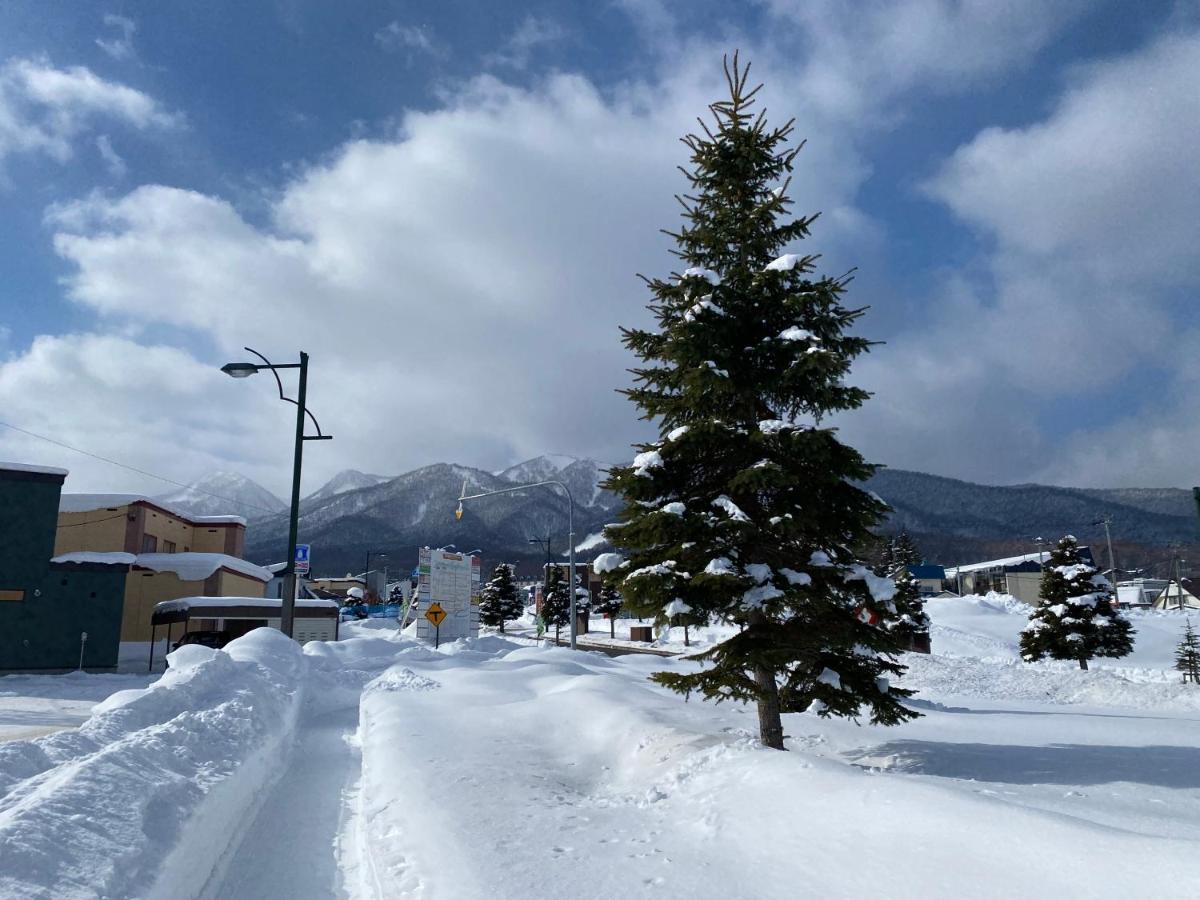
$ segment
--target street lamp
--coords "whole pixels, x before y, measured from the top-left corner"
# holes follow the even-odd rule
[[[463,502],[501,494],[505,494],[541,486],[556,487],[564,492],[568,501],[569,562],[570,608],[570,646],[572,650],[577,649],[577,628],[576,607],[577,603],[575,591],[576,582],[575,554],[573,521],[574,509],[573,498],[568,488],[562,481],[548,480],[534,483],[517,485],[509,488],[483,492],[471,495],[466,495],[467,481],[464,482],[455,513],[457,520],[462,518]]]
[[[273,364],[264,356],[251,348],[244,349],[263,360],[262,365],[246,362],[232,362],[222,366],[221,371],[230,376],[239,379],[248,377],[262,370],[270,370],[276,379],[281,400],[294,404],[297,409],[292,490],[289,525],[289,544],[285,567],[282,573],[285,580],[284,595],[281,599],[281,632],[292,638],[297,588],[295,562],[297,541],[303,442],[307,440],[327,440],[333,437],[329,435],[322,434],[318,422],[305,405],[307,382],[308,354],[301,350],[299,363]],[[278,373],[279,369],[299,369],[298,396],[295,400],[286,396]],[[306,414],[312,421],[318,434],[309,437],[304,434]]]

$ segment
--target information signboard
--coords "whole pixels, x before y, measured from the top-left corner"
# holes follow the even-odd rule
[[[433,643],[438,639],[448,641],[478,636],[479,624],[478,598],[481,588],[481,564],[479,558],[450,551],[422,548],[419,553],[417,601],[417,638]],[[435,603],[445,614],[437,629],[425,614]]]

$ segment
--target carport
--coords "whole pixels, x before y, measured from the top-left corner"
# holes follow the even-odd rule
[[[158,626],[166,626],[169,647],[172,626],[180,622],[183,626],[180,636],[190,631],[222,630],[236,638],[258,627],[280,627],[282,600],[275,598],[227,597],[188,597],[157,603],[151,618],[150,671],[153,666],[153,654]],[[339,640],[339,605],[333,600],[303,598],[295,600],[294,638],[302,644],[310,640]]]

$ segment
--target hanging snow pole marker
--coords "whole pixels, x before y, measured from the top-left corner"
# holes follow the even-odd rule
[[[440,640],[440,624],[446,618],[447,614],[438,602],[433,602],[425,613],[425,618],[429,620],[435,627],[435,650],[439,646]]]
[[[81,640],[80,657],[78,669],[82,671],[84,651],[88,635],[86,631],[81,633]]]

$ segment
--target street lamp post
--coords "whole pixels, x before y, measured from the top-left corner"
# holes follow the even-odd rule
[[[573,498],[568,488],[562,481],[548,480],[539,482],[519,485],[509,488],[466,495],[467,482],[465,480],[459,499],[459,504],[455,514],[460,520],[463,512],[462,502],[501,494],[505,494],[540,486],[557,487],[563,491],[568,500],[569,566],[570,604],[569,608],[570,622],[570,646],[572,650],[577,649],[576,579],[575,553],[573,520],[574,512]]]
[[[318,422],[306,406],[308,354],[301,350],[299,363],[273,364],[266,357],[249,347],[243,348],[263,360],[261,365],[247,362],[226,364],[221,370],[233,378],[244,378],[263,370],[270,370],[276,379],[281,400],[295,404],[297,411],[294,450],[294,461],[289,526],[288,553],[284,570],[284,595],[281,599],[281,631],[289,637],[293,637],[297,578],[295,569],[303,446],[305,440],[332,440],[332,435],[322,434]],[[285,395],[278,373],[279,369],[299,369],[297,400]],[[317,431],[317,435],[309,436],[304,435],[306,415],[311,419]]]

